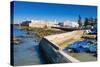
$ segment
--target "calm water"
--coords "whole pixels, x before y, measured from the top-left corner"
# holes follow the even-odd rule
[[[43,64],[47,62],[45,61],[43,55],[40,54],[39,48],[38,45],[39,47],[39,42],[37,37],[35,36],[34,31],[31,35],[27,34],[28,33],[24,30],[21,30],[17,28],[14,28],[14,32],[12,33],[14,33],[14,37],[21,38],[21,42],[23,42],[17,45],[14,45],[14,65],[26,65],[39,64]]]
[[[87,53],[68,53],[68,54],[82,62],[95,61],[97,61],[97,57],[94,57],[93,54]]]

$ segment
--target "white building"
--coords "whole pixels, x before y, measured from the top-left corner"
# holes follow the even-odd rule
[[[39,28],[51,28],[54,24],[53,25],[54,22],[43,20],[31,20],[31,24],[30,22],[29,25],[30,27]]]
[[[79,24],[77,22],[69,21],[65,21],[63,24],[64,27],[79,27]]]

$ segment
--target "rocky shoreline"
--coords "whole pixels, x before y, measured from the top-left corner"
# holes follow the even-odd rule
[[[22,39],[23,38],[18,38],[14,37],[12,40],[12,43],[16,45],[20,44]]]

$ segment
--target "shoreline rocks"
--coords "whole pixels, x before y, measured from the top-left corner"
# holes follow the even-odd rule
[[[17,45],[20,44],[22,39],[21,38],[17,38],[16,37],[12,38],[12,41],[11,41],[13,45]]]

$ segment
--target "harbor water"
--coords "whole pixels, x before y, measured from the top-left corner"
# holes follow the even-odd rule
[[[42,54],[41,56],[41,53],[39,49],[39,41],[37,37],[35,35],[33,31],[32,34],[27,34],[27,31],[23,30],[18,29],[20,28],[14,27],[13,32],[13,37],[16,38],[20,38],[21,39],[21,43],[17,44],[18,45],[14,44],[13,43],[14,47],[13,46],[14,52],[13,50],[14,54],[14,64],[15,66],[24,65],[29,65],[38,64],[42,64],[46,63],[45,59],[44,58]]]

